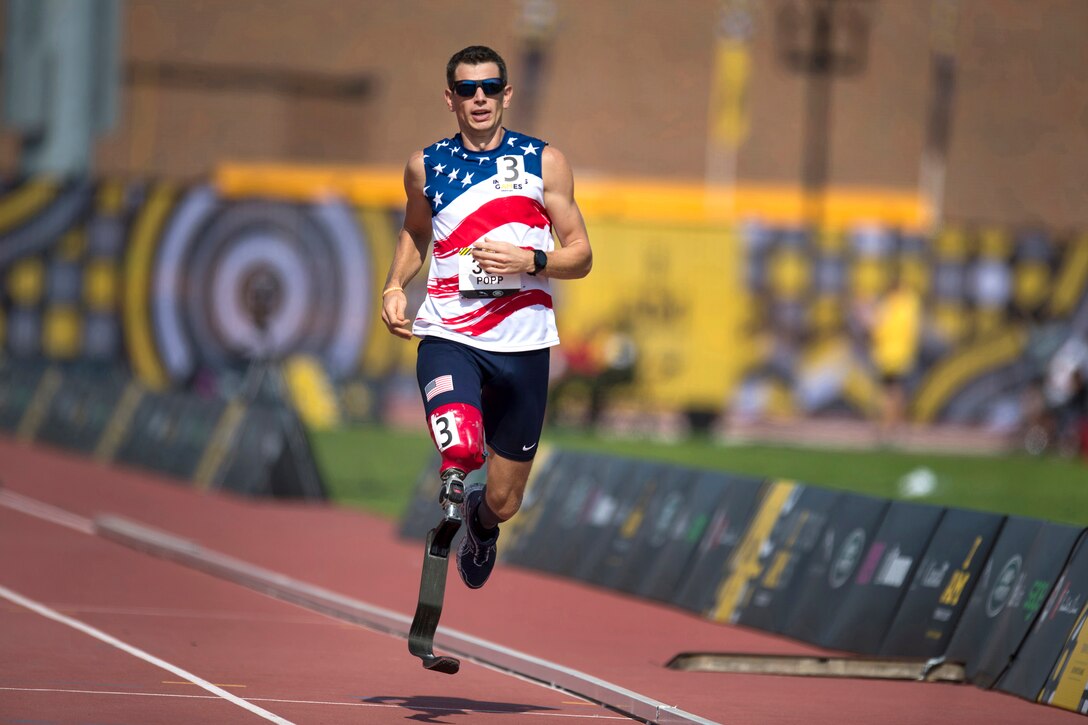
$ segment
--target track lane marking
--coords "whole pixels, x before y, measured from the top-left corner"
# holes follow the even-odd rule
[[[196,684],[191,682],[182,680],[178,681],[173,681],[163,680],[160,684],[171,685],[191,685]],[[240,684],[232,684],[216,683],[216,686],[222,688],[240,688],[244,689],[248,685]]]
[[[0,596],[41,616],[72,628],[148,663],[172,673],[233,704],[278,725],[294,725],[290,721],[234,695],[191,673],[80,621],[67,616],[0,585]]]

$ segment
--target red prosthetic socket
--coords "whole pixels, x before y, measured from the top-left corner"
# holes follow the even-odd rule
[[[441,455],[440,473],[452,468],[457,468],[467,473],[478,469],[484,464],[484,446],[485,436],[481,412],[475,407],[462,403],[451,403],[436,408],[429,418],[431,436]]]

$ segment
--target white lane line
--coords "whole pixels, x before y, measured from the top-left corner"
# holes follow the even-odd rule
[[[92,520],[72,513],[65,510],[23,495],[8,490],[0,490],[0,504],[7,507],[21,512],[68,528],[89,535],[95,535],[95,528]]]
[[[439,704],[441,697],[434,697],[435,704],[411,706],[401,703],[353,702],[307,700],[274,698],[248,698],[248,702],[261,702],[296,705],[342,706],[349,707],[421,710],[438,713],[489,714],[511,714],[511,710],[488,709],[467,707],[444,707]],[[193,699],[215,699],[209,695],[95,690],[52,688],[28,688],[0,686],[0,691],[39,693],[74,694]],[[526,716],[566,718],[575,719],[612,720],[630,722],[630,718],[616,715],[520,711],[515,714]],[[594,703],[584,703],[597,707]]]
[[[169,663],[82,622],[66,616],[0,585],[0,596],[15,604],[30,610],[44,617],[68,626],[197,685],[205,690],[222,698],[269,721],[283,725],[293,725],[290,721],[281,717],[232,694],[181,668]]]

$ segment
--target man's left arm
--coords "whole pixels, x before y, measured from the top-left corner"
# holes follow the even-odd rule
[[[574,196],[574,182],[572,170],[563,154],[551,146],[546,146],[542,153],[542,172],[544,184],[544,204],[551,219],[553,230],[560,246],[548,254],[548,263],[543,275],[557,279],[578,279],[588,275],[592,266],[592,251],[584,220]]]
[[[547,265],[539,275],[557,279],[577,279],[587,276],[592,266],[592,252],[583,218],[574,197],[574,184],[572,171],[564,156],[551,146],[545,146],[542,153],[542,172],[544,188],[544,205],[551,220],[552,228],[560,247],[549,252]],[[497,274],[530,273],[535,269],[534,252],[507,242],[485,237],[483,244],[473,247],[472,254],[485,272]]]

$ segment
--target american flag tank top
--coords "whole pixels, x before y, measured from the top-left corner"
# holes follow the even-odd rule
[[[532,350],[556,345],[559,341],[548,279],[521,273],[515,281],[506,280],[501,291],[480,293],[487,296],[466,297],[462,292],[461,266],[468,248],[487,237],[531,250],[551,251],[554,247],[550,220],[543,203],[542,155],[545,141],[504,129],[502,145],[492,150],[477,153],[463,148],[459,135],[442,140],[424,149],[425,181],[424,192],[431,206],[433,238],[426,297],[413,324],[413,335],[443,337],[485,350],[504,352]]]

